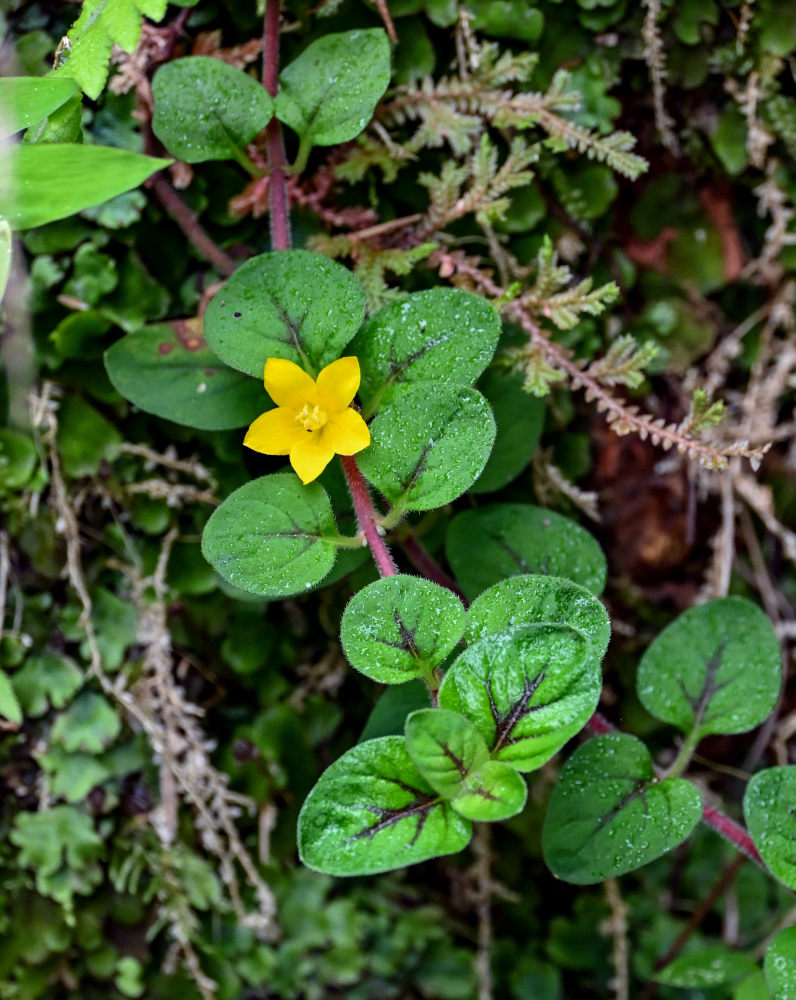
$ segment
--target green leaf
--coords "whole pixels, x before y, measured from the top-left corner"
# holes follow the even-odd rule
[[[753,776],[746,788],[743,805],[747,826],[754,842],[763,860],[774,876],[791,889],[796,889],[796,766],[780,766],[766,769]]]
[[[576,884],[591,884],[632,871],[654,860],[678,845],[689,835],[701,817],[702,804],[699,792],[691,782],[678,778],[656,779],[652,759],[645,745],[633,736],[616,733],[593,738],[577,749],[565,766],[553,791],[543,831],[543,849],[546,862],[556,876]]]
[[[407,752],[412,761],[432,788],[444,798],[453,799],[462,792],[465,779],[474,771],[478,770],[489,761],[490,757],[485,741],[475,726],[460,714],[443,709],[425,708],[412,713],[406,721],[405,732]]]
[[[10,272],[12,257],[12,241],[11,228],[8,222],[4,219],[0,218],[0,302],[2,301]]]
[[[201,56],[191,56],[166,63],[157,70],[151,84],[155,105],[152,129],[171,154],[188,163],[239,158],[243,150],[266,125],[273,115],[273,99],[259,81],[243,71],[216,58]]]
[[[312,869],[334,875],[363,875],[391,870],[462,850],[471,838],[471,827],[468,821],[454,812],[429,786],[410,759],[403,736],[388,736],[358,745],[347,752],[324,772],[304,803],[299,817],[298,832],[299,853],[303,863]]]
[[[585,725],[597,706],[601,687],[599,661],[586,637],[565,625],[530,625],[511,628],[479,640],[462,653],[448,669],[438,693],[439,706],[462,714],[476,726],[486,741],[492,757],[509,763],[518,770],[529,771],[539,768]]]
[[[388,687],[377,701],[370,714],[358,741],[360,743],[383,736],[403,734],[406,719],[413,711],[430,706],[430,695],[427,687],[420,677],[405,683]]]
[[[259,255],[240,267],[213,298],[205,316],[205,335],[212,350],[231,367],[261,379],[268,357],[283,358],[303,366],[312,372],[331,363],[341,355],[361,323],[365,309],[364,291],[353,274],[341,265],[321,255],[302,250],[289,250]]]
[[[71,704],[56,720],[52,728],[51,735],[52,741],[68,752],[79,751],[96,754],[101,752],[118,737],[121,730],[121,723],[117,712],[103,696],[93,692],[84,691]]]
[[[646,709],[654,716],[700,738],[710,734],[728,734],[746,732],[765,720],[775,705],[779,696],[782,668],[779,642],[770,621],[757,606],[740,597],[729,597],[710,601],[687,610],[658,635],[641,659],[637,680],[638,694]]]
[[[522,574],[543,574],[568,578],[597,594],[601,593],[605,584],[607,570],[605,558],[597,542],[587,531],[569,519],[550,510],[525,504],[496,504],[460,513],[451,521],[446,540],[446,549],[448,560],[466,595],[472,599],[488,587],[507,577]]]
[[[469,643],[512,626],[542,623],[553,623],[570,626],[584,634],[592,644],[596,656],[601,660],[610,642],[610,620],[604,605],[589,590],[563,578],[536,574],[512,577],[490,587],[475,600],[468,611],[465,629],[465,641]]]
[[[108,65],[113,44],[117,44],[128,53],[133,53],[140,37],[142,17],[146,16],[156,21],[161,20],[166,12],[167,0],[84,0],[80,16],[68,33],[70,45],[68,56],[57,71],[61,76],[74,78],[90,98],[96,100],[102,91],[108,75]]]
[[[7,674],[0,670],[0,717],[4,718],[16,725],[21,725],[23,718],[22,712],[12,683]]]
[[[77,803],[87,796],[92,789],[106,781],[110,774],[109,769],[92,753],[67,753],[54,746],[48,752],[37,756],[38,762],[49,778],[51,795],[71,803]]]
[[[756,971],[756,963],[745,954],[734,951],[725,945],[715,945],[678,957],[654,976],[655,981],[668,985],[684,988],[713,987],[726,983],[736,981]]]
[[[398,574],[374,582],[357,593],[346,607],[341,624],[341,641],[346,657],[355,668],[379,683],[403,683],[430,671],[444,660],[460,640],[464,631],[465,611],[459,599],[444,587],[420,578]]]
[[[44,715],[50,706],[59,709],[65,707],[84,682],[82,672],[72,660],[59,654],[45,652],[28,658],[23,667],[14,674],[12,681],[16,695],[26,716],[34,718]]]
[[[512,766],[496,761],[489,761],[465,778],[463,789],[451,803],[452,807],[461,815],[473,821],[492,822],[509,818],[521,812],[527,799],[527,786],[523,778]]]
[[[92,406],[79,396],[68,396],[61,405],[59,413],[58,445],[64,471],[70,476],[78,477],[96,474],[102,460],[113,460],[123,439],[114,426]]]
[[[27,484],[35,469],[38,461],[38,454],[34,444],[29,436],[6,428],[0,428],[0,493],[7,491],[20,489]]]
[[[362,373],[360,396],[366,403],[364,410],[368,416],[393,399],[403,383],[419,381],[447,382],[470,387],[484,370],[493,356],[500,333],[500,319],[494,307],[481,297],[461,290],[436,288],[407,296],[383,308],[367,321],[351,345],[351,350],[359,357]]]
[[[494,441],[495,425],[489,404],[476,390],[449,385],[423,382],[404,387],[395,400],[375,417],[371,425],[371,445],[359,456],[358,463],[364,476],[393,504],[407,510],[429,510],[451,502],[468,488],[482,471]]]
[[[104,359],[109,378],[117,390],[140,409],[180,424],[204,430],[223,430],[246,426],[271,405],[262,385],[221,364],[201,337],[183,329],[164,324],[132,333],[118,341],[105,353]]]
[[[62,105],[78,90],[75,81],[68,79],[29,77],[7,77],[0,79],[0,107],[2,107],[2,120],[0,120],[0,139],[5,138],[32,125],[37,124]]]
[[[6,217],[13,229],[25,229],[39,226],[71,215],[138,186],[152,174],[168,165],[172,161],[145,156],[122,149],[92,145],[72,144],[43,144],[39,145],[18,145],[6,154],[8,163],[3,165],[4,172],[10,170],[10,176],[0,177],[0,214]]]
[[[543,426],[546,405],[544,400],[530,395],[523,388],[523,376],[489,370],[479,384],[480,389],[490,403],[495,419],[497,430],[496,440],[484,470],[471,488],[471,492],[478,494],[498,490],[516,478],[526,466],[537,449]]]
[[[207,521],[202,538],[202,550],[205,557],[223,578],[241,590],[263,596],[276,597],[304,592],[323,579],[335,562],[337,531],[329,498],[324,489],[316,482],[304,487],[293,474],[275,474],[251,481],[232,493]]]
[[[758,969],[740,982],[736,987],[733,993],[733,1000],[772,1000],[767,986],[765,977],[762,971]]]
[[[796,926],[790,926],[779,932],[769,946],[764,959],[764,968],[766,980],[772,995],[772,1000],[796,1000]]]
[[[275,112],[278,118],[296,132],[301,140],[298,168],[302,166],[307,152],[312,146],[340,144],[355,138],[367,125],[390,80],[390,48],[385,32],[377,28],[325,35],[313,42],[280,73],[280,88],[275,101]]]

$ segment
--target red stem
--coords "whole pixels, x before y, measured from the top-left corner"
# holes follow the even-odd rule
[[[285,250],[291,247],[289,216],[289,204],[285,171],[286,161],[281,123],[274,116],[266,127],[266,146],[269,169],[269,190],[271,242],[274,250]],[[262,83],[272,97],[276,97],[278,90],[280,0],[267,0],[264,23]]]
[[[195,214],[180,197],[168,181],[162,174],[157,174],[149,183],[151,190],[171,217],[175,220],[194,248],[225,277],[229,277],[236,269],[236,262],[230,257],[216,244],[203,228]]]
[[[364,534],[381,576],[386,577],[397,574],[398,570],[376,525],[375,512],[368,487],[358,467],[354,456],[340,456],[360,529]]]

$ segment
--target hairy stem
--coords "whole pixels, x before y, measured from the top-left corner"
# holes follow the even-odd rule
[[[266,126],[266,145],[269,175],[270,231],[273,250],[285,250],[290,248],[291,242],[289,219],[289,203],[285,171],[286,162],[282,130],[279,120],[274,117]],[[267,0],[264,22],[262,84],[272,97],[276,97],[278,89],[280,0]]]
[[[354,456],[340,456],[359,526],[365,537],[381,576],[386,577],[397,574],[398,570],[377,527],[375,512],[368,487],[358,467]]]

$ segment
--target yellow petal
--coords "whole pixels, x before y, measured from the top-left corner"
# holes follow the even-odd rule
[[[367,425],[361,415],[353,409],[349,408],[332,416],[322,430],[324,443],[332,447],[335,452],[342,455],[352,455],[367,447],[370,443],[370,433]]]
[[[323,436],[319,432],[309,433],[302,431],[302,437],[294,443],[290,451],[290,463],[305,485],[317,478],[334,456],[334,450],[323,440]]]
[[[264,384],[266,390],[277,405],[298,411],[307,401],[313,405],[317,402],[317,390],[314,380],[301,368],[291,361],[275,358],[268,358],[264,371]]]
[[[250,426],[244,439],[244,445],[263,454],[276,455],[288,455],[297,440],[306,433],[296,421],[294,411],[284,407],[278,407],[259,416]]]
[[[358,358],[351,356],[341,358],[322,369],[317,378],[317,386],[320,396],[321,405],[330,413],[342,410],[349,406],[357,392],[360,382],[360,367]]]

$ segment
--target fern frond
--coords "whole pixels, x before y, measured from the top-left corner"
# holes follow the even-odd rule
[[[638,388],[644,381],[644,369],[659,354],[659,346],[652,340],[640,345],[632,335],[627,334],[619,337],[612,343],[604,356],[590,364],[587,370],[588,375],[604,385],[623,385],[629,388]],[[693,430],[701,429],[701,424],[699,429],[695,423]],[[618,293],[615,285],[614,290]]]

